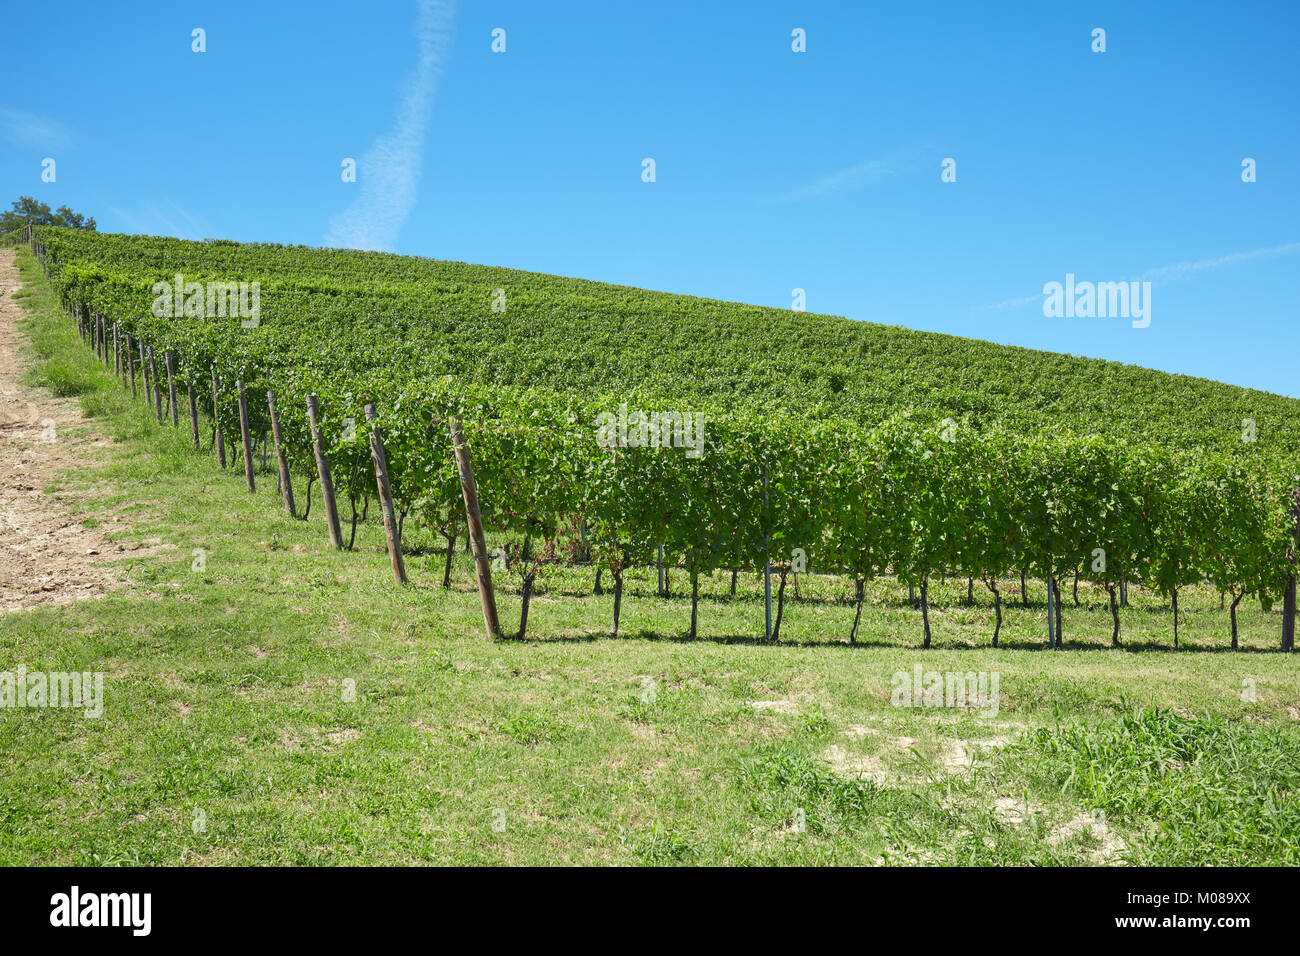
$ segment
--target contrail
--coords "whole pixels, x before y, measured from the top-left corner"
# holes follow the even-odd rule
[[[1218,268],[1260,258],[1286,254],[1300,250],[1300,243],[1289,243],[1279,246],[1232,254],[1212,259],[1181,262],[1147,271],[1140,276],[1139,280],[1164,281],[1173,281],[1203,270]]]
[[[1300,250],[1300,243],[1288,243],[1282,245],[1226,255],[1210,259],[1180,262],[1148,270],[1137,277],[1137,281],[1150,281],[1156,284],[1168,283],[1180,280],[1202,271],[1221,268],[1256,259],[1289,254]],[[1044,301],[1042,294],[1010,299],[980,308],[979,311],[993,311],[1017,308]]]
[[[325,242],[330,246],[390,251],[415,202],[422,158],[421,151],[428,127],[438,81],[444,71],[451,45],[456,3],[439,0],[419,0],[414,33],[420,50],[416,70],[404,81],[392,131],[376,140],[358,162],[359,195],[347,208],[333,218]]]

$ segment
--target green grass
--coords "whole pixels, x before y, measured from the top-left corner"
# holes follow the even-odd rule
[[[993,615],[985,592],[966,608],[964,580],[934,585],[934,649],[921,652],[919,615],[893,580],[871,584],[856,648],[845,644],[852,621],[851,582],[814,575],[800,579],[800,598],[787,603],[782,645],[762,645],[761,583],[743,574],[735,600],[723,575],[705,583],[699,641],[689,641],[685,574],[673,573],[671,598],[658,598],[649,568],[631,574],[619,639],[607,638],[612,597],[593,595],[591,568],[563,569],[541,580],[526,641],[486,642],[470,563],[458,554],[452,590],[443,591],[440,543],[412,536],[408,587],[393,584],[374,507],[350,554],[328,549],[317,488],[310,522],[285,517],[270,474],[251,495],[236,472],[191,449],[186,430],[159,424],[98,366],[49,297],[27,252],[21,252],[36,382],[74,382],[96,430],[113,440],[94,461],[48,488],[84,525],[129,522],[113,555],[127,584],[98,600],[0,617],[0,669],[104,671],[105,715],[96,721],[67,710],[0,710],[0,746],[8,757],[0,786],[0,864],[280,864],[419,863],[802,864],[919,863],[1002,865],[1068,863],[1296,864],[1300,694],[1296,658],[1277,653],[1279,616],[1242,603],[1242,651],[1230,653],[1217,595],[1200,589],[1181,598],[1180,650],[1172,651],[1169,609],[1138,588],[1123,615],[1124,650],[1111,650],[1105,596],[1081,587],[1081,608],[1065,608],[1066,651],[1046,652],[1042,582],[1032,582],[1027,608],[1010,581],[1002,649],[988,648]],[[891,676],[920,662],[927,671],[996,672],[1000,678],[997,716],[962,709],[891,706]],[[520,600],[499,580],[502,622],[514,628]],[[143,558],[131,548],[157,539],[159,550]],[[196,548],[206,553],[206,568],[192,571]]]

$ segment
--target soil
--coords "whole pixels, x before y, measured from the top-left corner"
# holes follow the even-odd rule
[[[83,471],[100,449],[111,444],[83,417],[77,399],[52,398],[47,391],[22,385],[22,348],[27,343],[17,324],[25,309],[13,296],[20,287],[14,250],[0,250],[0,613],[48,605],[61,605],[105,593],[119,578],[116,570],[100,562],[126,549],[109,536],[124,524],[108,515],[93,515],[103,524],[91,529],[82,524],[91,514],[72,515],[81,499],[75,493],[46,491],[71,471]]]

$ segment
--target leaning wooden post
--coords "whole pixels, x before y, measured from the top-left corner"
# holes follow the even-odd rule
[[[248,421],[247,406],[244,383],[241,379],[237,381],[238,399],[238,406],[245,475],[248,486],[250,491],[255,491],[255,484],[250,433]]]
[[[148,350],[142,338],[139,342],[140,360],[147,407],[152,408],[153,402],[152,381],[148,359]]]
[[[342,550],[341,530],[328,459],[325,455],[322,436],[318,421],[318,400],[315,394],[307,396],[307,410],[314,451],[321,487],[331,544],[337,549]]]
[[[291,518],[296,518],[296,511],[290,477],[275,400],[274,391],[267,390],[267,401],[273,440],[275,445],[281,491],[286,510]]]
[[[453,416],[448,421],[461,484],[467,519],[468,531],[475,563],[477,583],[487,635],[491,641],[500,637],[500,629],[491,577],[489,558],[486,550],[476,485],[466,446],[463,439],[460,420]]]
[[[1297,585],[1296,570],[1297,554],[1300,549],[1300,475],[1293,478],[1292,502],[1290,513],[1292,524],[1292,541],[1287,550],[1289,572],[1284,599],[1282,626],[1281,649],[1284,653],[1294,651],[1294,643]]]
[[[169,351],[165,353],[165,362],[168,379],[169,403],[173,427],[178,427],[178,409],[176,399],[176,394],[172,353]]]
[[[369,435],[369,442],[377,483],[389,556],[395,580],[400,584],[406,584],[407,578],[400,546],[400,536],[393,501],[383,440],[376,423],[377,413],[374,404],[367,404],[364,409],[366,420],[370,424]]]
[[[213,415],[215,434],[214,442],[217,449],[219,465],[224,470],[227,466],[223,430],[220,422],[219,405],[219,395],[215,367],[211,371],[211,379],[213,402]]]
[[[127,332],[126,339],[126,355],[130,378],[132,396],[133,400],[137,398],[136,367],[134,357],[134,338]]]
[[[196,395],[193,379],[194,371],[192,363],[190,363],[187,378],[187,395],[193,443],[196,451],[200,449],[200,442]]]
[[[162,399],[162,384],[155,352],[152,346],[149,346],[149,362],[153,385],[154,399],[156,418],[159,423],[163,422]]]

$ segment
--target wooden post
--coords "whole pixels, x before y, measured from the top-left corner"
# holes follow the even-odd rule
[[[274,392],[268,390],[267,399],[272,435],[276,449],[279,479],[283,501],[287,512],[291,518],[296,518],[296,511],[287,460],[284,449],[281,430],[275,400]]]
[[[161,378],[155,352],[152,346],[149,347],[149,355],[150,370],[152,377],[156,418],[159,423],[163,422],[162,399],[162,387]]]
[[[245,476],[250,491],[255,491],[255,483],[248,416],[244,382],[240,378],[237,382],[238,398],[238,406]]]
[[[119,340],[119,331],[120,323],[114,321],[113,328],[112,344],[113,350],[113,364],[115,377],[119,376],[121,372],[120,347]]]
[[[219,465],[224,470],[227,466],[223,431],[220,423],[219,406],[219,395],[215,367],[211,371],[211,378],[213,402],[213,414],[215,433],[215,444],[217,449]]]
[[[1295,476],[1291,494],[1292,500],[1290,515],[1293,524],[1292,533],[1292,542],[1288,548],[1287,556],[1290,567],[1284,599],[1282,625],[1281,648],[1282,652],[1293,652],[1294,642],[1297,592],[1296,564],[1297,554],[1300,549],[1300,476]]]
[[[370,423],[369,441],[377,482],[390,561],[396,582],[404,585],[407,579],[400,547],[400,536],[392,497],[385,452],[382,437],[376,424],[377,414],[374,404],[367,404],[364,409],[367,422]]]
[[[173,427],[178,427],[178,409],[176,399],[176,394],[172,353],[169,351],[165,353],[165,362],[168,380],[169,405]]]
[[[137,398],[136,369],[134,357],[134,338],[128,333],[126,336],[126,354],[129,371],[131,388],[133,400]]]
[[[307,410],[314,451],[321,487],[331,544],[337,549],[342,550],[341,531],[329,464],[324,452],[323,441],[318,422],[318,399],[314,393],[307,397]]]
[[[770,548],[770,535],[765,534],[764,598],[765,612],[765,641],[770,642],[772,638],[771,575]],[[769,498],[767,468],[764,464],[763,478],[764,500],[764,515],[766,521]]]
[[[200,443],[196,396],[193,380],[193,368],[191,363],[187,380],[187,394],[193,444],[197,451],[200,447]]]
[[[475,563],[477,582],[485,625],[489,640],[500,638],[500,629],[491,577],[489,558],[485,545],[479,504],[474,476],[458,418],[450,417],[449,426],[458,469],[466,512],[468,531]]]
[[[1054,596],[1055,598],[1054,578],[1049,576],[1047,579],[1047,611],[1049,643],[1049,648],[1057,649],[1059,643],[1059,638],[1056,633],[1054,619]]]
[[[148,350],[142,338],[139,343],[140,358],[144,388],[146,393],[146,405],[151,408],[153,404],[152,383],[148,359]]]

